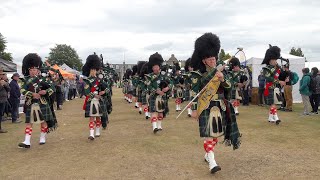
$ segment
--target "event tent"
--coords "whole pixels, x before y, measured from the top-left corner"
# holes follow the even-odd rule
[[[80,72],[74,69],[73,69],[64,63],[64,64],[60,66],[61,68],[62,69],[66,71],[67,72],[74,74],[80,75]]]
[[[257,87],[259,86],[258,81],[258,76],[260,75],[260,71],[263,69],[261,68],[267,66],[265,65],[261,65],[262,62],[264,58],[264,54],[260,55],[262,56],[256,56],[252,57],[246,61],[246,65],[251,67],[252,69],[252,87]],[[295,56],[289,54],[281,53],[281,56],[286,59],[289,59],[290,65],[290,70],[297,73],[299,77],[299,81],[302,77],[302,68],[306,67],[305,66],[305,57],[301,57]],[[293,102],[295,103],[302,102],[300,93],[299,92],[299,82],[293,86]],[[281,63],[281,62],[279,59],[278,62],[279,66]]]
[[[0,67],[3,68],[4,73],[5,72],[17,72],[17,65],[15,63],[7,61],[1,58],[0,59]]]
[[[305,67],[308,67],[310,70],[314,67],[318,67],[316,68],[320,69],[320,61],[316,61],[314,62],[307,62],[305,63]]]
[[[74,77],[74,74],[67,72],[62,69],[61,70],[61,66],[60,68],[56,63],[55,65],[51,67],[54,69],[59,70],[62,75],[64,78],[68,77],[69,78]]]

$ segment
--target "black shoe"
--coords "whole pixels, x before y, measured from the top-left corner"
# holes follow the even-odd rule
[[[147,119],[145,120],[149,119],[149,116],[144,117]]]
[[[191,117],[191,114],[188,114],[188,117]]]
[[[162,128],[158,128],[158,131],[162,131],[163,129]]]
[[[156,127],[153,131],[154,134],[156,134],[158,130]]]
[[[138,106],[135,106],[135,108],[138,108]]]
[[[9,132],[3,129],[0,129],[0,133],[6,133]]]
[[[16,121],[12,121],[12,123],[21,123],[23,121],[19,120],[14,120]]]
[[[44,145],[46,143],[44,142],[40,142],[39,145]]]
[[[221,167],[219,166],[215,166],[215,167],[211,169],[211,174],[217,173],[216,172],[221,170]]]
[[[291,112],[293,111],[289,109],[285,109],[285,112]]]
[[[141,110],[140,112],[139,110],[139,114],[142,114]]]
[[[19,143],[18,146],[20,148],[30,148],[30,145],[27,145],[23,143]]]
[[[95,135],[95,137],[100,137],[100,135]]]
[[[106,127],[104,127],[101,129],[106,130]]]
[[[277,120],[276,123],[276,125],[279,125],[281,121],[282,120]]]
[[[88,139],[90,140],[94,140],[94,137],[93,136],[89,136]]]
[[[238,114],[240,113],[235,113],[236,116],[240,115]]]

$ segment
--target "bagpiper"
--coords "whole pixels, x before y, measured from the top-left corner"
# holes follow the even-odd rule
[[[150,80],[149,78],[148,88],[150,92],[149,102],[149,106],[151,114],[151,119],[152,127],[154,134],[162,130],[162,121],[164,117],[165,105],[165,98],[164,96],[167,91],[169,91],[170,87],[169,86],[169,82],[162,80],[160,70],[161,72],[161,66],[163,62],[163,59],[161,55],[157,53],[156,53],[152,55],[151,55],[149,59],[148,68],[152,69],[152,73],[150,75],[149,73]]]
[[[25,121],[26,125],[25,130],[25,140],[21,143],[17,144],[19,148],[30,148],[31,144],[30,139],[31,139],[33,124],[36,123],[41,124],[41,128],[40,139],[39,144],[42,145],[46,143],[46,134],[53,130],[57,127],[57,122],[53,115],[53,113],[50,108],[50,96],[54,93],[54,89],[53,85],[46,76],[42,76],[40,69],[42,65],[41,57],[34,53],[30,53],[24,57],[23,61],[22,70],[24,77],[23,83],[21,87],[21,92],[25,97],[25,107],[24,105]]]
[[[131,80],[133,88],[132,95],[132,97],[135,103],[135,108],[139,108],[139,106],[137,100],[137,88],[139,80],[138,71],[138,66],[136,65],[135,64],[132,68],[132,73]]]
[[[146,62],[144,61],[139,61],[137,64],[137,70],[138,80],[136,89],[137,93],[137,103],[139,110],[139,114],[142,114],[142,94],[144,86],[144,73],[142,77],[140,75],[141,70],[143,66]]]
[[[191,72],[193,71],[193,67],[191,65],[191,58],[190,58],[186,61],[185,66],[185,75],[184,73],[183,78],[185,79],[184,83],[185,85],[185,89],[184,96],[185,94],[185,99],[187,102],[192,100],[191,96],[192,92],[191,88],[192,86],[192,74]],[[187,106],[188,116],[191,117],[192,113],[192,111],[191,104],[188,108]]]
[[[151,70],[149,67],[149,63],[147,61],[142,67],[139,74],[140,78],[141,96],[141,102],[143,109],[145,113],[145,119],[149,119],[151,116],[149,109],[149,102],[150,92],[148,88],[148,87],[150,84],[150,78],[149,74]]]
[[[221,167],[216,164],[214,150],[218,142],[218,137],[224,136],[224,142],[228,145],[232,145],[234,150],[240,147],[240,135],[237,124],[234,109],[230,102],[225,98],[224,93],[230,89],[231,85],[229,80],[225,78],[226,74],[223,74],[216,66],[218,55],[220,48],[220,39],[214,34],[210,33],[206,33],[195,41],[195,48],[191,60],[192,67],[201,73],[200,89],[203,89],[199,95],[196,114],[194,116],[198,117],[199,125],[200,137],[204,138],[204,149],[206,152],[205,159],[209,164],[209,169],[211,173],[215,173],[221,170]]]
[[[229,66],[228,77],[230,81],[231,85],[231,88],[230,99],[236,114],[237,115],[239,115],[239,112],[240,100],[242,100],[241,92],[241,88],[245,86],[244,85],[243,82],[248,80],[246,76],[244,76],[244,75],[240,68],[240,62],[238,58],[234,57],[232,57],[229,61]]]
[[[174,92],[174,98],[176,98],[175,102],[176,104],[176,112],[181,111],[181,104],[183,100],[184,94],[184,80],[182,76],[181,75],[180,71],[181,69],[179,64],[175,62],[173,70],[173,75],[172,80],[173,78]]]
[[[263,75],[264,75],[266,79],[266,83],[264,93],[266,104],[270,106],[268,121],[277,125],[281,122],[277,114],[277,108],[275,104],[274,103],[274,95],[275,97],[274,90],[275,88],[279,82],[279,76],[281,72],[281,68],[278,66],[277,61],[280,57],[280,48],[276,46],[273,46],[269,45],[269,50],[268,48],[266,52],[262,64],[266,64],[266,67],[263,67]]]
[[[99,76],[97,72],[102,68],[101,61],[97,55],[93,54],[88,56],[85,64],[82,69],[82,74],[88,78],[84,80],[85,84],[84,89],[86,97],[84,102],[83,109],[85,112],[85,117],[89,119],[89,135],[88,139],[93,141],[96,137],[100,137],[101,133],[100,131],[101,125],[101,117],[107,115],[104,113],[107,113],[105,105],[104,97],[106,93],[109,93],[107,86],[103,80],[103,77]]]

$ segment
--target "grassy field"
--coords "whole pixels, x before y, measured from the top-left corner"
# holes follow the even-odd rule
[[[0,135],[0,179],[148,179],[320,179],[320,115],[302,116],[302,105],[296,103],[293,108],[295,112],[278,112],[282,123],[278,126],[267,122],[268,108],[258,106],[240,107],[240,115],[237,120],[242,134],[242,143],[240,149],[234,151],[231,147],[226,147],[220,143],[215,150],[216,160],[223,170],[214,175],[210,174],[207,165],[204,161],[203,141],[199,137],[197,121],[182,115],[177,121],[175,117],[179,114],[174,111],[174,100],[170,100],[170,115],[163,122],[163,131],[155,135],[152,132],[150,120],[145,120],[144,115],[139,115],[133,104],[129,104],[123,99],[120,89],[114,89],[113,111],[110,117],[110,123],[108,129],[102,132],[102,136],[92,141],[88,141],[88,120],[84,118],[84,113],[82,109],[83,99],[77,99],[65,103],[62,111],[56,111],[59,123],[59,127],[55,132],[48,134],[46,144],[42,146],[38,145],[40,130],[38,125],[34,125],[31,149],[18,149],[16,145],[24,140],[24,124],[12,124],[8,122],[3,122],[3,127],[10,132]]]

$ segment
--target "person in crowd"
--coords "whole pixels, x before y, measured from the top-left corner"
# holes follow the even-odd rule
[[[5,108],[8,98],[8,94],[10,91],[10,87],[8,83],[9,82],[6,82],[4,77],[7,75],[3,72],[3,69],[0,69],[0,133],[7,133],[7,131],[2,128],[1,123],[2,121]]]
[[[292,96],[292,86],[293,74],[289,69],[289,64],[287,64],[283,66],[283,72],[282,70],[279,76],[279,82],[281,86],[283,89],[283,93],[284,97],[282,107],[284,111],[291,112],[292,110],[293,99]]]
[[[68,77],[66,77],[64,81],[64,95],[65,101],[69,101],[68,98],[69,94],[70,82]]]
[[[264,94],[266,80],[263,74],[263,72],[261,69],[260,74],[258,77],[259,86],[258,93],[258,100],[259,98],[258,106],[263,106],[264,102],[264,96],[263,92]]]
[[[10,92],[9,101],[11,105],[12,109],[11,110],[12,119],[12,123],[19,123],[23,122],[19,119],[19,112],[20,98],[21,94],[20,91],[20,87],[18,83],[20,75],[18,73],[14,73],[12,77],[11,76],[12,80],[9,85],[10,87]]]
[[[320,75],[319,71],[317,67],[313,67],[311,70],[311,91],[312,93],[310,97],[310,102],[312,109],[311,113],[316,114],[318,114],[318,110],[320,99]]]
[[[309,112],[310,101],[309,97],[312,93],[309,87],[310,86],[311,76],[309,68],[303,68],[302,70],[303,76],[300,81],[300,85],[299,90],[300,94],[301,94],[304,107],[304,110],[303,115],[309,115],[310,111]]]

